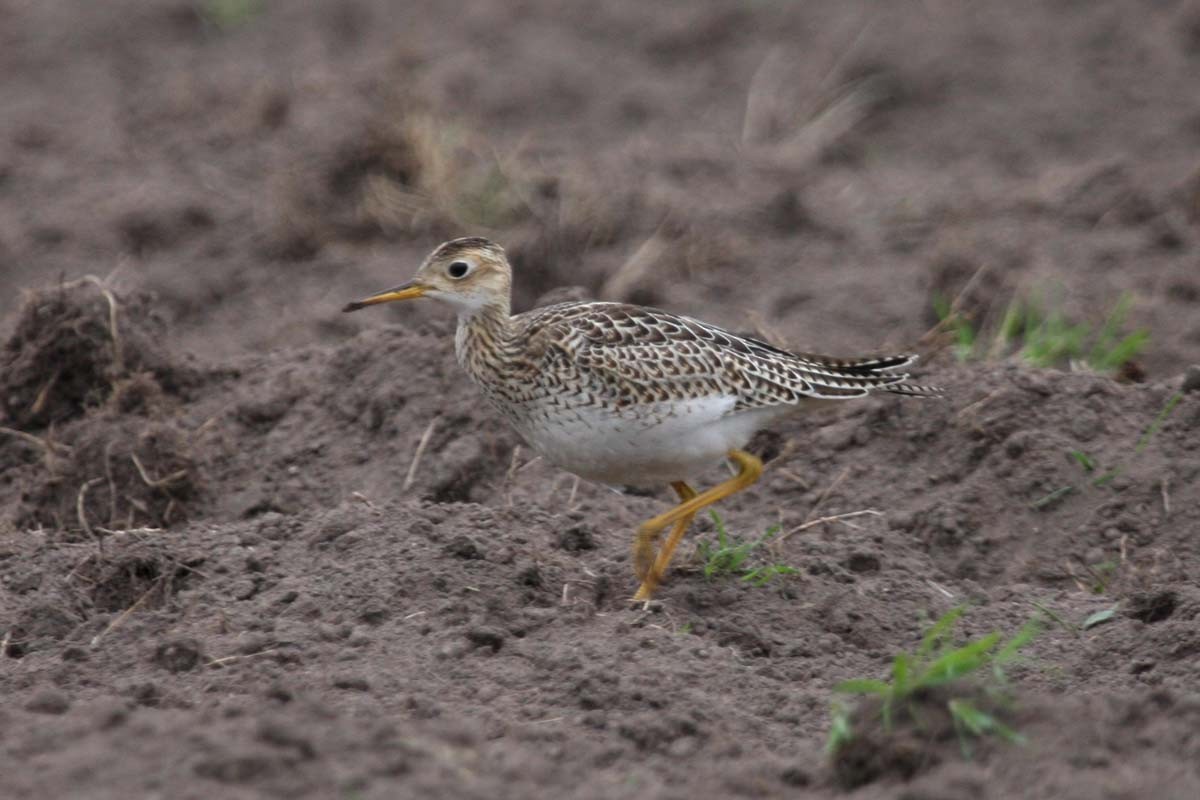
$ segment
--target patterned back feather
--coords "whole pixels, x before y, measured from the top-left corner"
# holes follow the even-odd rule
[[[915,355],[844,359],[789,352],[750,337],[741,336],[691,318],[653,309],[618,303],[574,302],[539,308],[512,318],[513,338],[501,344],[510,360],[526,361],[520,371],[530,377],[554,374],[562,383],[587,386],[588,402],[599,402],[617,408],[720,395],[737,397],[731,412],[794,405],[809,399],[851,399],[876,391],[919,396],[939,396],[940,389],[908,383],[909,373],[897,372],[917,360]],[[543,391],[532,390],[544,399]]]

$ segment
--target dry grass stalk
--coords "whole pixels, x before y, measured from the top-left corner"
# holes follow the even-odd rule
[[[420,438],[411,463],[401,488],[403,492],[407,490],[415,483],[417,473],[420,463],[434,430],[438,418],[434,417],[430,421]]]

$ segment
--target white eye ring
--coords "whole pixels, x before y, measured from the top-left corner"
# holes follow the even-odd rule
[[[467,276],[471,270],[471,264],[465,261],[457,260],[450,263],[446,269],[446,274],[453,279],[461,279]]]

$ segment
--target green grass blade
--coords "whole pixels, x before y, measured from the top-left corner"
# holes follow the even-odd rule
[[[993,675],[998,684],[1003,685],[1008,681],[1003,667],[1016,660],[1020,655],[1020,651],[1043,631],[1043,623],[1041,617],[1035,616],[1025,623],[1022,627],[1014,636],[1004,643],[992,658],[992,669]]]
[[[969,360],[974,354],[976,347],[977,334],[970,322],[959,317],[955,322],[956,334],[956,354],[960,361]]]
[[[799,571],[787,565],[779,564],[771,564],[765,566],[749,570],[742,576],[742,580],[750,582],[756,587],[763,587],[773,579],[778,576],[795,574]]]
[[[1079,636],[1079,628],[1048,607],[1035,601],[1031,601],[1032,605],[1048,618],[1077,637]]]
[[[955,680],[976,670],[987,662],[989,653],[999,642],[999,634],[994,632],[982,638],[942,655],[926,668],[914,684],[914,689],[940,685]]]
[[[830,730],[826,745],[826,753],[830,755],[834,754],[853,739],[853,733],[849,718],[849,714],[844,707],[839,704],[832,709]]]
[[[876,679],[850,679],[837,684],[832,688],[836,692],[850,694],[869,694],[884,695],[890,692],[890,686],[886,682]]]
[[[989,732],[1000,736],[1008,742],[1012,744],[1024,746],[1027,742],[1027,738],[1022,734],[996,719],[990,715],[984,715],[990,720],[989,725]]]
[[[901,652],[895,656],[893,661],[892,678],[892,685],[894,693],[898,695],[904,695],[908,693],[910,677],[912,670],[911,658],[907,653]]]
[[[1026,325],[1025,318],[1025,311],[1020,301],[1014,298],[1008,304],[994,340],[990,358],[997,358],[1003,353],[1005,349],[1020,338]]]
[[[1135,452],[1140,453],[1146,448],[1165,422],[1167,418],[1183,398],[1182,393],[1176,391],[1167,401],[1163,408],[1152,423],[1148,427],[1139,440],[1135,448]]]
[[[974,708],[968,701],[961,699],[951,699],[948,704],[949,710],[956,721],[960,722],[969,733],[978,736],[986,732],[986,723],[983,717],[987,716]]]
[[[1050,505],[1076,490],[1074,486],[1064,486],[1045,495],[1030,503],[1030,507],[1035,510],[1041,509]]]
[[[1088,362],[1096,371],[1111,372],[1115,371],[1134,358],[1148,346],[1150,339],[1150,332],[1146,329],[1140,329],[1130,334],[1107,350],[1089,357]]]
[[[721,517],[714,511],[710,510],[710,516],[718,535],[718,546],[723,549],[727,546],[727,534],[725,526]]]
[[[1149,341],[1149,331],[1140,329],[1118,340],[1119,331],[1125,322],[1132,303],[1132,296],[1126,292],[1116,303],[1097,334],[1087,361],[1092,368],[1101,371],[1114,371],[1130,360],[1143,350]]]
[[[1002,664],[1012,660],[1018,655],[1020,651],[1042,632],[1043,628],[1042,621],[1036,616],[1025,623],[1019,631],[1001,647],[994,657],[994,662]]]
[[[1082,629],[1086,630],[1114,619],[1118,607],[1114,605],[1115,606],[1095,612],[1088,616],[1081,624]]]
[[[1096,466],[1096,462],[1087,454],[1078,450],[1071,450],[1070,454],[1080,465],[1086,472],[1093,472]]]
[[[965,606],[958,606],[947,612],[932,625],[923,637],[916,655],[916,661],[923,662],[927,660],[965,611]]]
[[[948,706],[953,718],[958,722],[969,732],[977,737],[989,734],[995,734],[1000,736],[1011,743],[1022,744],[1026,741],[1024,737],[1001,722],[992,715],[979,709],[968,701],[960,699],[950,700]]]
[[[950,317],[951,311],[951,303],[945,294],[939,291],[935,291],[932,298],[932,306],[938,320],[944,322]]]

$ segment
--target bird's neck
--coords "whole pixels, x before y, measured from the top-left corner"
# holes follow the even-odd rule
[[[512,340],[514,326],[508,305],[504,303],[465,310],[459,312],[456,336],[456,354],[460,364],[476,382],[485,387],[497,379],[499,370],[504,361],[502,355]]]

